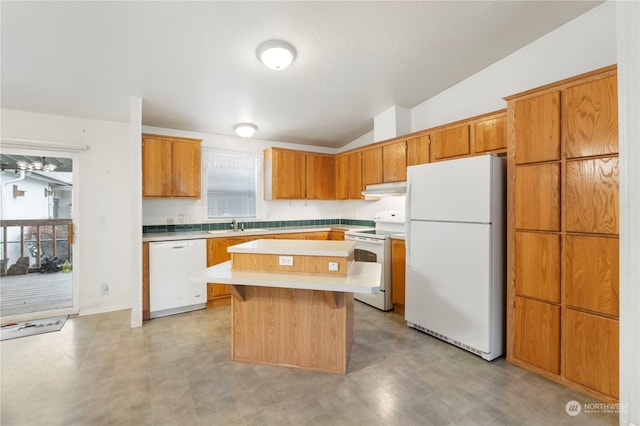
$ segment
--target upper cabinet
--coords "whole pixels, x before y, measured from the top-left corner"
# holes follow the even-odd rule
[[[143,197],[171,197],[200,198],[201,190],[201,161],[200,140],[147,134],[142,134],[142,141]]]
[[[429,163],[429,150],[430,140],[429,135],[424,135],[422,136],[414,137],[407,140],[406,155],[406,165],[409,166],[421,164]]]
[[[331,200],[335,199],[335,159],[333,155],[291,150],[278,148],[271,148],[264,151],[264,196],[266,200],[287,199],[324,199]]]
[[[362,151],[357,151],[347,154],[348,159],[347,163],[348,167],[347,178],[347,187],[348,199],[363,199],[361,193],[364,188],[363,181],[363,175],[362,171],[363,167],[363,156]]]
[[[336,198],[335,174],[335,156],[330,154],[310,153],[306,153],[306,199],[333,200]]]
[[[266,200],[279,199],[304,199],[306,187],[306,156],[304,152],[275,148],[264,150],[264,196]]]
[[[339,154],[335,156],[335,177],[336,199],[340,200],[349,199],[348,184],[348,154]]]
[[[391,143],[382,146],[383,172],[383,183],[406,181],[407,153],[407,144],[405,140],[402,141]]]
[[[494,151],[506,150],[507,146],[506,127],[506,113],[500,113],[494,117],[490,117],[473,123],[472,128],[472,141],[475,153],[482,153]]]
[[[433,160],[440,160],[469,155],[471,151],[470,148],[469,125],[462,125],[435,132],[431,135]]]
[[[362,182],[363,186],[374,184],[379,184],[383,182],[383,171],[382,166],[383,164],[382,149],[381,145],[376,147],[364,149],[362,153]]]

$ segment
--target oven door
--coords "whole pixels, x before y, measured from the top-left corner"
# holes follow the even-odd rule
[[[381,275],[380,292],[372,294],[355,293],[354,298],[384,311],[393,309],[391,294],[390,275],[390,245],[388,239],[377,239],[345,234],[345,240],[350,241],[355,241],[354,254],[354,260],[360,262],[368,262],[379,263],[381,266]]]

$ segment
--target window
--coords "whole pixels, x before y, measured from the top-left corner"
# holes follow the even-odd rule
[[[207,217],[211,219],[220,218],[227,218],[256,217],[258,162],[259,154],[255,153],[230,151],[214,148],[203,147],[206,171]]]

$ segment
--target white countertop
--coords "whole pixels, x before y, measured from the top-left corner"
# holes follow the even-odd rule
[[[399,234],[392,234],[391,233],[390,238],[395,239],[406,240],[404,232]]]
[[[232,253],[267,254],[284,255],[319,256],[348,257],[353,251],[355,244],[353,241],[328,240],[289,240],[267,239],[259,239],[228,247],[227,252]]]
[[[243,231],[222,230],[213,232],[205,231],[164,232],[150,233],[143,234],[143,242],[152,242],[182,240],[209,238],[222,238],[279,234],[307,232],[324,232],[332,229],[351,230],[370,230],[375,228],[364,226],[338,224],[334,225],[308,226],[285,227],[267,228],[257,230],[247,229]]]
[[[228,261],[208,268],[201,274],[191,277],[196,280],[206,279],[204,281],[233,285],[243,285],[300,289],[360,293],[370,294],[379,292],[381,279],[381,265],[373,262],[354,262],[347,276],[327,276],[315,274],[298,274],[265,272],[231,271],[231,262]]]

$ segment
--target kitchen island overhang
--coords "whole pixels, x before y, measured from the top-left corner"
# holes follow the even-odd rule
[[[294,367],[318,371],[345,374],[353,342],[354,308],[353,293],[374,293],[380,290],[381,269],[379,264],[370,262],[352,262],[344,275],[328,275],[321,273],[298,273],[233,270],[232,260],[208,268],[205,273],[207,281],[231,285],[232,290],[231,311],[231,354],[234,361]],[[347,247],[346,259],[353,249],[349,242],[337,246],[335,241],[317,241],[312,244],[295,240],[287,240],[289,248],[284,256],[294,256],[294,262],[305,262],[305,257],[341,255],[346,253],[336,251],[332,253],[330,249]],[[255,249],[263,254],[270,249],[270,243],[257,243]],[[233,255],[235,249],[246,253],[248,243],[228,248]],[[277,241],[271,248],[283,247],[282,239]]]

